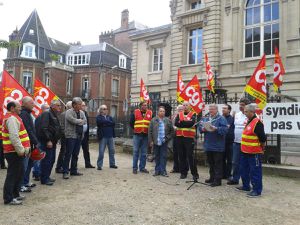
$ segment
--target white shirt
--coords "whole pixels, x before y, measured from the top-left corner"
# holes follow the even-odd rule
[[[235,114],[234,123],[235,127],[234,131],[235,139],[234,137],[234,142],[239,143],[241,143],[242,135],[242,133],[246,124],[248,119],[247,118],[245,114],[244,115],[241,111]]]

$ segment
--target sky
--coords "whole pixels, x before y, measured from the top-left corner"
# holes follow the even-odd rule
[[[166,24],[171,23],[170,17],[169,0],[86,0],[82,1],[76,0],[0,0],[0,39],[8,40],[8,37],[17,26],[19,30],[33,10],[36,9],[40,18],[47,35],[58,40],[66,43],[79,41],[83,44],[94,44],[98,43],[98,37],[101,32],[119,28],[121,23],[121,12],[125,9],[129,9],[129,21],[135,20],[149,27],[154,27]],[[3,61],[6,57],[6,50],[0,48],[0,73],[3,68]]]

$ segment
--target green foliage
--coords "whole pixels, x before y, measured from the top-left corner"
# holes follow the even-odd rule
[[[50,57],[52,61],[54,61],[58,62],[59,60],[59,55],[53,54],[49,54]]]
[[[5,48],[7,49],[11,47],[14,48],[20,46],[20,42],[16,41],[11,41],[9,42],[5,40],[0,39],[0,50],[1,48]]]

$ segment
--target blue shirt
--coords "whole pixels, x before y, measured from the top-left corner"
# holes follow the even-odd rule
[[[157,142],[160,147],[165,141],[165,128],[164,123],[162,119],[159,119],[158,134],[158,138]]]

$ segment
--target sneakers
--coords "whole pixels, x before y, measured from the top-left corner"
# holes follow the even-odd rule
[[[22,186],[20,190],[20,192],[25,193],[26,192],[27,193],[31,192],[31,189],[29,187],[23,186]]]
[[[25,200],[26,197],[24,195],[20,195],[14,199],[16,199],[16,200],[20,201]]]
[[[63,179],[69,179],[69,174],[65,173],[63,175]]]
[[[49,178],[49,181],[53,183],[57,180],[53,178]]]
[[[164,177],[169,177],[167,173],[168,172],[164,172],[160,175]]]
[[[36,187],[36,184],[32,183],[30,183],[24,186],[27,188],[31,188]]]
[[[250,187],[249,189],[242,187],[244,186],[238,186],[240,187],[236,187],[237,192],[238,191],[245,192],[249,192],[250,191]]]
[[[20,201],[15,198],[10,202],[4,204],[7,205],[21,205],[22,203],[22,201]]]
[[[256,198],[261,196],[261,194],[259,194],[255,191],[252,191],[246,195],[247,197],[252,198]]]
[[[148,175],[149,171],[148,170],[144,168],[145,169],[141,169],[140,172],[143,173],[147,173]]]
[[[133,169],[133,174],[137,174],[137,170],[135,169]]]

